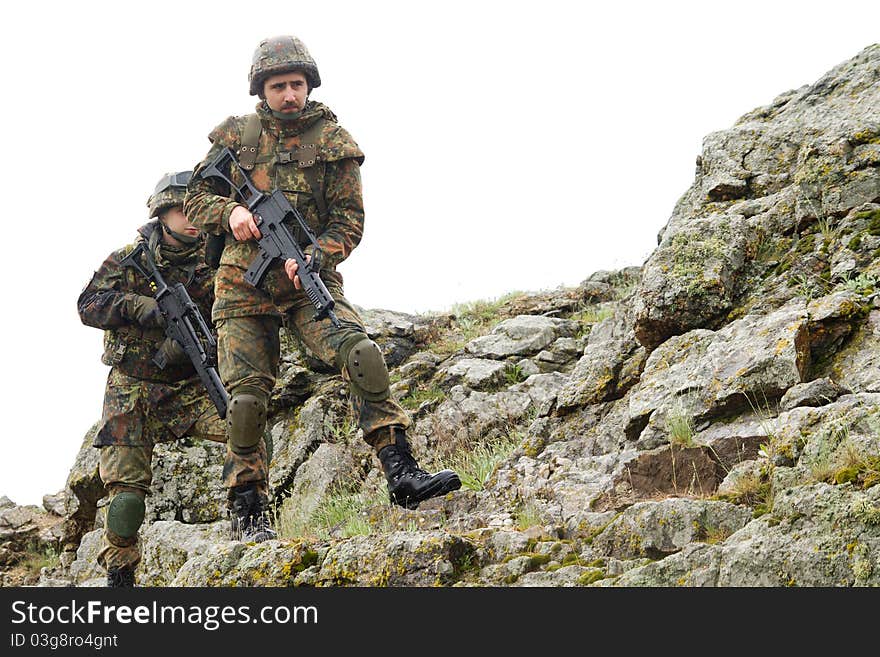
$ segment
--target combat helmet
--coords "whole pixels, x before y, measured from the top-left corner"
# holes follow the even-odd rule
[[[262,97],[263,84],[266,78],[272,75],[293,70],[303,70],[309,85],[310,90],[321,85],[320,76],[315,62],[302,41],[296,37],[288,35],[283,35],[262,40],[254,53],[248,78],[250,85],[250,95],[257,95]]]
[[[147,201],[151,218],[156,217],[166,208],[183,205],[187,185],[192,175],[192,170],[173,173],[167,173],[160,179]]]

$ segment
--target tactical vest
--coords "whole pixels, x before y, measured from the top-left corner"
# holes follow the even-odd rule
[[[317,165],[317,144],[320,138],[325,120],[319,117],[300,137],[300,145],[291,150],[277,150],[274,154],[258,157],[259,143],[262,131],[262,125],[259,115],[251,114],[247,118],[242,131],[240,147],[238,153],[240,165],[247,171],[251,171],[256,164],[270,162],[275,160],[276,164],[286,164],[295,163],[302,172],[310,188],[322,221],[327,221],[328,213],[322,182]]]
[[[101,359],[104,364],[114,367],[126,375],[142,380],[163,383],[177,382],[195,376],[195,371],[190,362],[170,364],[161,370],[152,360],[166,336],[163,328],[144,328],[134,324],[125,326],[104,331],[104,352]],[[204,316],[209,318],[213,299],[213,282],[214,272],[202,265],[197,265],[197,259],[192,264],[174,265],[162,270],[163,275],[169,285],[181,282]],[[126,267],[122,269],[123,275],[122,292],[130,292],[154,297],[155,291],[147,280],[133,269]],[[129,254],[135,245],[128,245],[124,251],[124,255]],[[139,239],[149,238],[149,234]]]
[[[300,145],[290,150],[281,150],[276,147],[276,152],[268,155],[259,156],[259,144],[262,133],[262,125],[259,115],[255,113],[248,116],[241,130],[239,148],[237,152],[239,163],[245,171],[251,172],[256,164],[273,163],[277,165],[295,165],[301,170],[310,190],[318,211],[319,219],[325,223],[329,216],[323,186],[323,177],[319,172],[317,148],[325,122],[325,118],[318,118],[300,137]],[[206,242],[205,262],[215,270],[219,266],[228,235],[209,235]]]

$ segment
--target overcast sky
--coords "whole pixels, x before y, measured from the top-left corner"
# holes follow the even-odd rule
[[[364,151],[365,235],[357,251],[340,267],[349,300],[363,307],[422,313],[507,293],[577,285],[594,271],[643,264],[678,199],[690,184],[704,135],[730,127],[741,115],[784,92],[812,82],[877,40],[880,7],[869,2],[612,2],[458,2],[153,2],[138,4],[83,2],[7,2],[0,34],[3,95],[2,180],[7,194],[2,265],[4,309],[0,493],[20,504],[40,504],[43,495],[61,490],[85,432],[100,416],[107,368],[100,363],[101,332],[81,324],[74,306],[78,295],[107,254],[129,242],[147,217],[146,198],[163,172],[190,169],[207,153],[209,131],[228,116],[253,111],[247,78],[252,53],[262,38],[284,33],[302,37],[317,62],[323,83],[311,97],[330,106]]]

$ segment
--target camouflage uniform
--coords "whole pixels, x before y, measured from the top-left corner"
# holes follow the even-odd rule
[[[346,130],[337,124],[335,115],[323,104],[310,100],[296,119],[277,119],[263,100],[256,108],[262,127],[255,164],[249,175],[255,186],[262,191],[283,190],[290,203],[299,210],[316,236],[323,255],[321,276],[336,303],[335,310],[342,326],[336,329],[328,319],[314,320],[314,308],[302,290],[296,290],[280,264],[271,269],[259,289],[246,282],[243,275],[260,251],[255,240],[237,241],[229,230],[229,215],[239,202],[229,198],[229,190],[215,179],[199,180],[199,174],[225,146],[238,154],[247,117],[229,117],[208,135],[213,145],[204,160],[196,169],[187,191],[184,210],[194,225],[208,233],[225,235],[225,244],[215,284],[216,299],[211,315],[218,329],[220,375],[232,396],[241,389],[255,392],[268,399],[278,374],[279,350],[278,329],[282,320],[314,354],[349,378],[346,366],[340,357],[341,346],[366,336],[362,320],[343,295],[342,278],[335,266],[346,258],[361,240],[364,218],[359,167],[365,156]],[[368,443],[378,450],[394,441],[392,427],[404,429],[411,425],[407,414],[392,397],[374,401],[352,393],[351,404]],[[315,128],[315,121],[322,121],[316,144],[319,182],[326,202],[327,214],[322,218],[311,187],[296,159],[290,157],[302,143],[304,133]],[[233,179],[238,186],[242,182],[234,170]]]
[[[367,443],[374,448],[386,478],[391,502],[413,509],[424,500],[458,489],[462,482],[452,469],[431,474],[418,467],[405,434],[411,420],[392,396],[386,363],[377,345],[368,338],[361,319],[343,295],[342,277],[335,269],[361,241],[364,217],[360,173],[364,155],[349,133],[338,125],[335,115],[323,104],[308,100],[308,94],[322,83],[316,64],[303,43],[292,35],[284,35],[263,40],[255,51],[249,76],[250,93],[261,97],[255,113],[244,117],[229,117],[208,135],[212,145],[205,160],[197,167],[187,187],[183,210],[195,226],[214,236],[222,236],[225,246],[219,262],[212,316],[218,328],[218,355],[220,374],[230,393],[229,443],[247,448],[265,425],[267,403],[277,377],[280,353],[278,331],[282,321],[312,353],[337,369],[348,383],[351,405]],[[259,245],[252,239],[237,241],[230,228],[230,216],[240,204],[226,183],[200,175],[226,147],[231,150],[256,188],[264,193],[280,190],[306,221],[321,250],[320,274],[333,299],[339,327],[327,318],[318,320],[305,292],[295,288],[280,262],[270,269],[258,289],[244,280],[245,271],[259,258]],[[238,211],[236,228],[240,237],[253,232],[249,216]],[[235,166],[229,173],[234,186],[242,189],[244,180]],[[314,245],[303,245],[308,255]]]
[[[135,248],[133,244],[113,252],[98,269],[78,299],[78,311],[84,324],[105,330],[103,363],[110,366],[101,421],[94,443],[100,450],[100,475],[112,502],[115,496],[123,492],[134,493],[142,499],[148,494],[152,478],[150,463],[154,444],[190,436],[225,442],[225,424],[219,417],[191,363],[187,361],[168,365],[162,370],[151,360],[166,337],[163,328],[146,328],[139,325],[129,311],[129,302],[135,295],[154,296],[149,281],[132,268],[121,266],[120,261]],[[192,246],[176,249],[161,242],[159,222],[154,220],[139,229],[139,240],[147,240],[160,271],[168,284],[183,283],[204,316],[208,317],[214,300],[213,289],[214,270],[204,264],[204,244],[200,242]],[[265,444],[259,450],[242,457],[228,448],[223,470],[224,486],[231,488],[251,481],[265,489],[267,477]],[[106,568],[135,567],[141,558],[137,537],[124,539],[106,528],[99,562]]]

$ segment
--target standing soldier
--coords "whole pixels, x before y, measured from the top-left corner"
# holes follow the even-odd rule
[[[121,262],[135,247],[136,243],[115,251],[106,259],[78,298],[78,312],[84,324],[105,330],[103,363],[111,366],[106,387],[102,419],[93,445],[100,448],[100,475],[109,496],[102,547],[97,560],[107,571],[107,582],[110,587],[133,586],[135,568],[141,559],[138,532],[145,515],[145,497],[152,481],[151,458],[155,443],[191,436],[225,442],[225,427],[188,357],[179,344],[164,333],[164,319],[147,278]],[[213,300],[213,270],[204,262],[204,241],[181,209],[190,171],[164,175],[147,201],[152,220],[139,229],[138,242],[144,242],[169,286],[182,282],[203,316],[208,317]],[[262,508],[254,501],[267,494],[267,470],[265,441],[258,439],[248,453],[228,449],[223,471],[224,485],[228,488],[234,524],[244,540],[259,541],[274,537]],[[166,364],[162,369],[152,360],[157,356],[164,357]]]
[[[195,224],[208,234],[223,236],[224,247],[215,284],[213,316],[218,332],[219,371],[230,395],[228,439],[233,449],[248,449],[257,442],[265,425],[268,399],[277,377],[280,354],[279,331],[283,316],[290,330],[324,362],[335,365],[349,385],[351,404],[365,439],[379,456],[392,502],[414,510],[423,500],[460,488],[460,478],[451,469],[432,474],[421,469],[413,456],[405,433],[411,420],[390,394],[388,369],[378,346],[367,337],[362,320],[343,294],[343,280],[336,268],[361,241],[364,216],[359,166],[365,160],[362,151],[327,106],[309,99],[310,92],[322,83],[317,67],[302,41],[292,36],[280,36],[261,41],[254,54],[249,76],[250,94],[259,96],[255,114],[228,118],[210,133],[211,148],[189,183],[184,208]],[[300,287],[294,259],[270,269],[259,289],[248,283],[243,276],[260,251],[255,240],[261,236],[254,217],[223,181],[199,176],[226,146],[230,148],[257,188],[265,193],[279,188],[307,221],[322,251],[320,275],[332,296],[341,326],[336,329],[328,318],[316,320],[312,304]],[[240,186],[242,179],[233,171],[233,181]],[[311,256],[312,246],[302,245]]]

